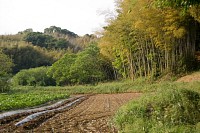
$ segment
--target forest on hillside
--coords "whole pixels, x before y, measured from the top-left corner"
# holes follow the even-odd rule
[[[34,32],[32,28],[21,31],[17,34],[13,35],[0,35],[0,56],[3,58],[0,60],[2,69],[0,71],[1,81],[0,85],[7,87],[7,84],[11,77],[13,77],[12,80],[16,79],[17,81],[12,84],[16,83],[20,85],[41,85],[45,86],[49,85],[62,84],[59,82],[65,82],[61,85],[66,85],[69,84],[68,81],[63,80],[59,81],[58,78],[67,78],[62,76],[67,72],[59,69],[67,65],[68,62],[58,61],[66,58],[64,57],[70,57],[71,54],[75,56],[81,53],[87,47],[91,44],[96,44],[99,39],[96,35],[91,34],[91,35],[87,34],[83,36],[79,36],[76,34],[66,29],[54,26],[52,26],[44,29],[44,32]],[[58,66],[58,70],[53,73],[49,72],[49,76],[47,74],[47,70],[49,70],[51,65],[54,68],[50,68],[55,70],[54,66]],[[59,74],[56,78],[50,77],[57,74],[58,72],[64,74]],[[62,62],[61,66],[56,65],[56,62]],[[85,61],[86,59],[88,57],[83,57]],[[71,59],[66,59],[67,61]]]
[[[13,60],[14,65],[12,73],[15,74],[21,70],[43,66],[50,66],[56,61],[61,58],[64,54],[69,53],[77,53],[82,50],[89,44],[97,41],[98,39],[95,35],[91,35],[87,34],[81,37],[72,32],[67,30],[68,29],[61,29],[60,27],[52,26],[43,30],[45,31],[43,32],[34,32],[33,29],[27,29],[23,31],[19,32],[15,35],[1,35],[0,38],[0,46],[1,50]]]
[[[155,80],[167,75],[176,75],[199,69],[200,37],[200,27],[199,2],[192,0],[181,0],[177,1],[161,0],[118,0],[116,10],[118,15],[114,18],[108,20],[108,25],[104,29],[101,36],[91,35],[87,34],[81,37],[69,30],[54,26],[44,29],[44,32],[35,32],[31,29],[24,30],[15,35],[1,35],[0,39],[1,55],[9,62],[14,63],[7,66],[11,68],[11,75],[16,75],[12,78],[16,80],[16,84],[23,85],[49,85],[46,80],[54,80],[53,84],[62,85],[88,84],[118,79],[130,79],[134,80],[141,77],[144,77],[151,80]],[[43,77],[43,83],[36,83],[42,80],[37,77]],[[37,76],[42,70],[44,75]],[[10,69],[6,69],[4,73],[8,73]],[[25,77],[29,73],[31,78]],[[0,63],[3,64],[4,60]]]

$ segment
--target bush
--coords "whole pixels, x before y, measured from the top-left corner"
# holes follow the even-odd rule
[[[55,81],[50,77],[47,76],[48,67],[37,67],[39,68],[34,68],[21,70],[21,71],[16,74],[13,78],[12,82],[14,85],[18,85],[27,86],[25,85],[32,86],[46,86],[55,85]]]
[[[119,110],[115,116],[114,120],[119,129],[123,132],[136,132],[155,133],[159,131],[160,133],[171,132],[183,132],[187,133],[197,132],[198,128],[199,128],[198,124],[200,121],[200,95],[199,93],[183,89],[175,90],[171,89],[163,90],[159,92],[154,95],[150,95],[142,98],[139,100],[130,102]]]

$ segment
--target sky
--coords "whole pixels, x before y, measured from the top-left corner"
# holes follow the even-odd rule
[[[35,31],[43,32],[45,28],[47,28],[51,26],[55,26],[60,27],[63,29],[67,29],[79,35],[92,34],[97,31],[101,30],[102,27],[106,25],[106,20],[110,14],[111,16],[115,9],[115,0],[0,0],[0,34],[15,34],[26,29],[31,28]]]

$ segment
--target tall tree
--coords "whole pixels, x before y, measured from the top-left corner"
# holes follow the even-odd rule
[[[13,65],[12,61],[7,55],[3,53],[1,49],[0,50],[0,76],[3,76],[10,72],[11,72]]]
[[[8,90],[9,89],[8,78],[9,80],[8,76],[8,73],[11,72],[13,65],[12,61],[8,56],[3,53],[1,49],[0,50],[0,92],[4,92]]]
[[[76,55],[74,54],[65,54],[65,56],[60,59],[51,66],[47,73],[49,76],[56,80],[56,84],[59,85],[63,85],[72,84],[71,80],[71,76],[70,69],[73,64],[74,63],[76,59]]]
[[[129,78],[133,79],[141,76],[153,78],[163,75],[167,73],[178,73],[190,70],[194,68],[195,58],[195,50],[197,50],[196,46],[199,45],[198,33],[199,29],[198,17],[194,18],[193,17],[197,12],[193,11],[194,15],[192,16],[192,11],[188,10],[181,14],[185,7],[181,7],[175,8],[168,6],[160,8],[154,4],[158,0],[142,0],[144,1],[136,0],[125,0],[119,2],[119,6],[118,15],[116,19],[110,22],[110,25],[106,26],[100,44],[101,49],[101,53],[108,57],[112,61],[114,66],[118,73],[118,77]]]
[[[87,83],[92,83],[100,81],[105,79],[105,74],[102,69],[102,60],[101,62],[100,57],[99,48],[95,45],[90,45],[90,46],[86,48],[83,52],[79,53],[73,65],[71,66],[70,71],[70,72],[72,76],[72,81],[80,84]]]

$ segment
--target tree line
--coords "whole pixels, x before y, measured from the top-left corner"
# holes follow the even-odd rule
[[[97,42],[98,38],[94,35],[90,35],[86,34],[86,35],[81,37],[74,33],[65,29],[61,29],[60,27],[52,26],[51,27],[44,29],[44,33],[40,32],[34,32],[32,28],[28,29],[17,33],[19,34],[11,35],[1,35],[0,38],[0,49],[13,60],[14,65],[12,73],[15,74],[21,70],[43,66],[50,66],[56,61],[61,58],[64,54],[69,53],[77,53],[83,50],[88,44]]]
[[[28,69],[24,69],[17,73],[12,79],[14,81],[12,81],[14,85],[24,85],[33,86],[40,85],[38,86],[59,85],[65,85],[86,84],[95,84],[101,81],[105,81],[112,80],[113,78],[113,74],[112,65],[108,63],[108,62],[100,53],[100,51],[96,44],[91,44],[85,49],[83,51],[76,54],[74,53],[67,53],[61,58],[50,66],[48,67],[40,67]]]
[[[47,73],[49,76],[56,80],[57,85],[64,85],[83,84],[94,84],[101,81],[107,80],[111,80],[113,77],[112,65],[108,63],[106,59],[100,54],[100,51],[97,45],[93,44],[88,46],[85,50],[77,54],[66,54],[59,60],[52,65]]]
[[[145,77],[155,79],[167,74],[178,74],[189,71],[194,70],[199,66],[195,56],[196,52],[200,50],[200,29],[199,2],[190,0],[190,1],[181,0],[177,1],[165,0],[124,0],[117,3],[118,7],[117,9],[118,15],[116,19],[110,20],[109,25],[104,28],[103,36],[100,42],[101,53],[109,58],[113,65],[117,74],[115,78],[128,78],[133,79],[140,77]]]
[[[2,50],[2,54],[4,54],[9,58],[13,65],[14,66],[7,66],[13,71],[7,71],[6,73],[11,72],[13,75],[8,76],[7,80],[12,77],[12,81],[13,85],[32,85],[30,86],[40,85],[44,86],[51,85],[63,85],[86,84],[94,84],[100,81],[110,80],[113,79],[113,70],[112,65],[108,59],[101,55],[99,49],[96,44],[98,43],[99,39],[96,35],[91,35],[87,34],[81,37],[70,31],[53,26],[44,30],[44,33],[40,32],[35,32],[31,29],[27,29],[15,35],[4,35],[0,36],[0,49]]]

